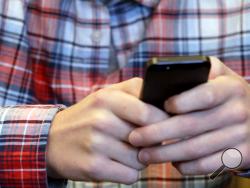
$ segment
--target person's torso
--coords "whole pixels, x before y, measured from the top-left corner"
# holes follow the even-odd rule
[[[186,1],[180,0],[162,0],[155,8],[144,6],[132,0],[124,1],[120,0],[110,1],[107,6],[93,1],[73,0],[56,0],[50,1],[41,0],[37,1],[30,1],[27,11],[27,35],[29,47],[29,60],[32,64],[33,76],[30,84],[37,103],[59,103],[70,105],[79,101],[92,92],[107,85],[125,80],[136,76],[143,77],[145,63],[151,58],[156,56],[199,55],[217,56],[228,66],[248,80],[250,79],[250,0],[190,0]],[[229,176],[223,176],[214,181],[210,181],[207,176],[182,176],[169,163],[157,165],[152,165],[142,172],[140,180],[131,187],[221,187],[230,180]],[[126,187],[122,185],[108,183],[104,184],[84,183],[69,182],[69,187]],[[19,27],[14,23],[8,23],[10,28]]]

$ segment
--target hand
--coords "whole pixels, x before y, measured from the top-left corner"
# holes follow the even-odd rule
[[[130,134],[129,139],[134,146],[139,146],[146,147],[141,150],[139,154],[139,158],[144,164],[167,162],[173,162],[180,172],[187,175],[202,174],[207,174],[217,169],[221,165],[221,155],[224,150],[230,147],[238,148],[243,155],[243,162],[239,169],[245,169],[250,168],[250,144],[247,140],[250,136],[248,131],[250,128],[250,91],[248,83],[242,78],[224,65],[217,58],[211,58],[212,64],[209,82],[175,96],[166,101],[165,106],[166,111],[176,115],[164,121],[153,124],[146,127],[137,128]]]
[[[78,103],[58,113],[55,118],[50,129],[47,150],[47,163],[48,175],[52,177],[86,181],[109,181],[128,184],[135,182],[138,178],[138,170],[145,168],[138,160],[138,149],[131,146],[128,142],[128,134],[137,126],[144,126],[167,118],[166,113],[150,105],[145,104],[138,99],[139,94],[142,83],[142,79],[135,78],[98,91],[90,95]]]

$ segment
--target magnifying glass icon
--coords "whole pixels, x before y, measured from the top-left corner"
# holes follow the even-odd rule
[[[225,168],[231,169],[233,170],[237,168],[241,165],[243,157],[242,158],[242,154],[238,149],[234,148],[228,148],[222,153],[221,160],[223,165],[210,175],[210,179],[212,179],[212,180],[218,176]]]

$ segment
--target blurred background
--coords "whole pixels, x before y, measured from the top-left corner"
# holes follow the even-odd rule
[[[250,188],[250,179],[246,178],[238,177],[234,176],[233,180],[230,187],[228,188]]]

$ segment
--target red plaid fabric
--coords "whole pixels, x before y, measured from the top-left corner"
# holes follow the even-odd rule
[[[34,105],[30,106],[26,105],[27,106],[19,106],[0,108],[1,119],[0,122],[1,139],[0,162],[0,187],[37,187],[38,184],[42,187],[46,187],[47,182],[45,181],[47,178],[45,164],[45,154],[47,138],[47,132],[54,116],[60,107],[61,106],[49,105]]]
[[[186,1],[178,0],[86,0],[5,0],[0,2],[0,105],[0,186],[5,187],[48,187],[45,164],[46,141],[50,124],[58,108],[57,104],[72,105],[85,97],[89,94],[107,85],[119,82],[137,76],[142,77],[144,64],[152,57],[157,56],[190,55],[213,55],[221,59],[224,63],[249,81],[250,73],[250,0],[190,0]],[[215,181],[209,181],[206,176],[194,176],[190,177],[182,176],[168,163],[159,165],[152,165],[141,173],[141,179],[132,187],[222,187],[227,185],[230,180],[230,176],[222,176]],[[83,183],[69,182],[69,186],[86,187],[125,187],[125,185],[106,183]]]

